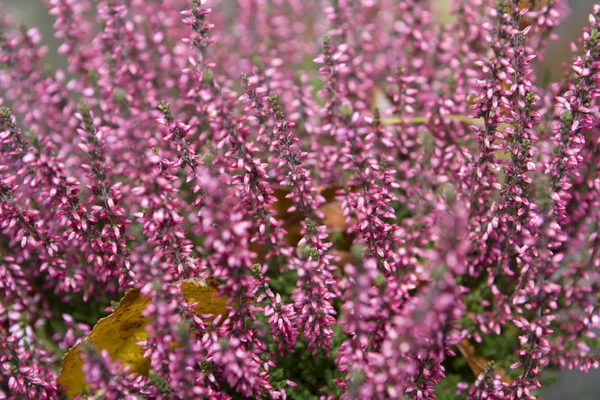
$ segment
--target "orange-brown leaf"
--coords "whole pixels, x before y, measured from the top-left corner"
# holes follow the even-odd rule
[[[464,338],[457,345],[460,352],[463,356],[467,362],[470,368],[476,377],[484,372],[488,362],[485,358],[477,355],[475,347],[471,343],[468,339]],[[503,382],[510,383],[511,380],[501,368],[494,369],[494,373],[500,377]]]

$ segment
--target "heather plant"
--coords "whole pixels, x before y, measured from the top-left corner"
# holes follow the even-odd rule
[[[378,0],[207,2],[203,0],[45,0],[68,69],[55,71],[46,61],[48,50],[38,29],[19,26],[2,13],[0,33],[0,399],[65,398],[67,391],[58,381],[63,355],[77,343],[86,386],[76,398],[243,399],[534,399],[556,369],[588,371],[599,366],[597,330],[600,326],[600,126],[597,121],[600,71],[600,5],[595,6],[559,82],[548,83],[536,75],[535,66],[568,10],[563,0],[454,0],[450,21],[442,25],[435,17],[436,2]],[[145,311],[147,339],[138,342],[149,368],[136,374],[85,337],[130,289],[137,289],[150,302]],[[179,281],[209,278],[216,283],[217,296],[229,298],[224,316],[200,314],[178,295]]]

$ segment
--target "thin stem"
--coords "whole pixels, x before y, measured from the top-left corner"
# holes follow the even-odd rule
[[[381,120],[382,125],[393,125],[397,124],[408,123],[414,125],[423,125],[432,120],[432,117],[426,116],[406,117],[408,118],[396,117],[385,118]],[[434,118],[441,118],[450,121],[455,121],[467,123],[482,126],[485,124],[482,118],[471,118],[465,115],[448,115],[446,116],[437,116]]]

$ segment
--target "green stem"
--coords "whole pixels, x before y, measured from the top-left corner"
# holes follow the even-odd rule
[[[381,125],[390,125],[401,124],[406,123],[414,125],[421,125],[425,124],[430,121],[433,117],[424,116],[420,116],[404,118],[399,117],[394,117],[386,118],[381,120]],[[464,115],[449,115],[445,116],[436,116],[436,118],[440,118],[449,121],[456,121],[465,123],[473,125],[484,126],[484,122],[482,118],[472,118],[468,116]],[[508,127],[512,127],[512,125],[507,123],[502,123],[498,125],[498,129],[500,129]]]
[[[395,117],[386,118],[381,121],[383,125],[388,125],[399,124],[408,122],[410,124],[417,125],[421,125],[426,123],[431,120],[431,117],[423,116],[418,116],[416,117],[411,117],[407,118]],[[465,115],[448,115],[440,118],[450,121],[455,121],[467,123],[477,125],[483,126],[483,119],[479,118],[477,119],[469,117]]]

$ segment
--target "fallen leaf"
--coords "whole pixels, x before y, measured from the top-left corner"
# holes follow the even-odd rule
[[[345,217],[343,213],[342,204],[340,201],[334,201],[329,203],[324,204],[320,207],[320,211],[324,214],[323,224],[327,227],[329,232],[343,232],[346,228],[346,222]]]
[[[467,338],[463,338],[457,345],[458,349],[465,359],[473,373],[477,377],[484,372],[488,362],[485,358],[477,355],[475,348]],[[500,377],[503,382],[508,383],[512,382],[511,378],[507,376],[505,372],[499,368],[494,369],[494,373]]]
[[[143,316],[143,312],[150,303],[150,298],[142,295],[138,289],[129,289],[112,314],[99,320],[85,340],[95,345],[98,350],[106,350],[113,362],[121,361],[123,367],[128,367],[128,373],[135,373],[146,376],[149,371],[149,360],[145,358],[143,350],[137,343],[146,340],[149,335],[145,328],[150,322],[152,318]],[[226,315],[227,296],[214,297],[217,293],[217,283],[213,278],[204,279],[196,278],[181,281],[181,291],[185,299],[190,303],[198,303],[193,310],[199,314],[212,314],[205,319],[211,321],[219,315]],[[87,388],[83,371],[83,362],[80,356],[80,343],[68,350],[63,360],[60,374],[57,380],[58,384],[65,389],[67,397],[71,399]]]
[[[523,0],[517,5],[520,12],[526,8],[530,11],[518,20],[518,26],[521,31],[522,30],[529,26],[536,20],[538,16],[534,13],[532,17],[531,13],[539,11],[547,4],[547,0]],[[505,7],[505,13],[511,13],[511,7]]]
[[[287,231],[284,240],[287,244],[294,246],[302,239],[302,227],[301,222],[307,217],[301,211],[288,211],[293,204],[291,200],[286,197],[290,192],[289,188],[280,188],[274,191],[273,196],[277,198],[277,202],[271,205],[271,209],[275,211],[274,217],[279,220],[283,221],[282,227]],[[336,194],[342,187],[338,185],[329,185],[317,189],[318,193],[324,197],[325,203],[318,209],[324,214],[324,218],[321,223],[327,227],[330,234],[341,233],[346,230],[346,225],[340,200],[336,200]],[[262,264],[265,260],[266,254],[264,247],[255,243],[250,243],[250,249],[257,254],[254,261]],[[353,240],[353,235],[344,235],[343,240],[339,241],[338,245],[335,249],[344,250],[349,250]],[[352,188],[353,191],[357,191],[357,188]]]
[[[186,300],[190,303],[199,303],[192,309],[198,314],[207,315],[209,314],[213,316],[203,318],[207,321],[213,321],[217,316],[221,315],[225,316],[227,314],[226,307],[228,306],[229,296],[223,296],[215,297],[218,285],[216,280],[212,278],[203,279],[201,278],[194,278],[181,281],[181,291]]]
[[[393,105],[392,102],[391,97],[382,86],[376,86],[373,91],[371,102],[371,110],[373,113],[376,108],[381,112],[392,109]]]

